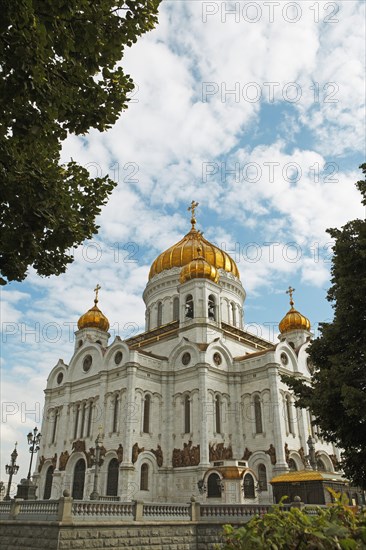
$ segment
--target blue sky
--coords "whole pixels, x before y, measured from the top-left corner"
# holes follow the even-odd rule
[[[206,237],[229,252],[237,262],[247,294],[244,319],[250,331],[276,341],[277,325],[290,306],[285,291],[290,284],[295,288],[295,306],[310,319],[316,336],[319,322],[330,320],[333,312],[325,297],[330,284],[331,239],[325,230],[365,214],[354,182],[361,177],[358,168],[365,156],[364,104],[365,4],[360,1],[270,3],[274,10],[272,18],[267,2],[206,2],[179,0],[162,3],[159,26],[127,51],[123,64],[138,86],[129,107],[112,129],[103,135],[93,131],[82,139],[70,136],[63,148],[63,161],[73,159],[88,167],[92,175],[108,173],[119,182],[100,218],[100,233],[73,253],[76,259],[63,276],[41,279],[31,270],[26,281],[2,289],[2,332],[1,361],[2,423],[1,480],[15,440],[19,440],[19,479],[27,474],[26,432],[41,423],[43,394],[48,374],[61,356],[67,364],[73,352],[73,329],[80,315],[93,305],[93,287],[101,283],[100,307],[110,320],[112,335],[130,336],[143,328],[145,307],[141,297],[152,261],[159,253],[182,237],[190,228],[187,208],[192,199],[198,201],[197,220]],[[237,11],[225,16],[229,8]]]

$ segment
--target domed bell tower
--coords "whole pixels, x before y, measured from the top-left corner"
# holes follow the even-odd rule
[[[98,307],[98,293],[101,288],[98,283],[95,289],[94,288],[95,293],[94,306],[81,316],[78,321],[78,331],[75,332],[75,352],[86,342],[94,342],[98,343],[104,347],[107,347],[110,335],[108,332],[110,324],[107,318]]]
[[[279,339],[282,341],[287,340],[292,347],[297,348],[309,340],[312,335],[310,331],[310,320],[307,318],[294,308],[293,292],[296,290],[290,286],[286,292],[290,297],[290,309],[279,323],[279,328],[280,332]]]

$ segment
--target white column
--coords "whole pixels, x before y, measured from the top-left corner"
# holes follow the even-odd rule
[[[199,381],[199,397],[200,401],[199,403],[200,425],[200,465],[208,466],[209,464],[208,444],[207,423],[207,418],[211,412],[213,419],[214,417],[214,410],[208,410],[208,406],[211,406],[208,402],[207,383],[207,373],[208,369],[206,365],[198,365]]]
[[[285,457],[284,446],[285,442],[284,431],[282,428],[284,421],[281,414],[283,413],[281,395],[279,389],[279,376],[277,367],[270,367],[268,370],[270,385],[270,391],[273,414],[273,435],[274,439],[273,443],[276,453],[276,463],[273,468],[275,475],[288,470],[288,466]]]

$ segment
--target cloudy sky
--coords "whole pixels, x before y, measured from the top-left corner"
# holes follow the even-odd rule
[[[63,276],[41,279],[32,270],[24,283],[8,285],[2,292],[1,388],[2,406],[1,432],[2,440],[0,479],[5,480],[5,464],[9,461],[14,442],[18,441],[20,470],[16,480],[26,476],[29,458],[25,434],[42,420],[43,391],[48,374],[60,357],[68,364],[73,350],[73,334],[79,316],[92,306],[96,282],[102,286],[99,305],[111,322],[111,335],[132,336],[144,326],[144,305],[141,297],[152,261],[159,253],[182,237],[190,229],[188,207],[192,199],[198,201],[197,219],[204,236],[231,254],[237,263],[246,292],[245,323],[248,330],[275,341],[278,323],[289,307],[285,290],[290,284],[295,287],[295,306],[310,319],[316,336],[319,322],[332,319],[332,309],[325,296],[330,284],[331,240],[325,230],[365,215],[354,182],[361,178],[358,167],[364,159],[365,141],[364,114],[365,2],[354,0],[332,2],[300,1],[214,2],[165,0],[161,7],[158,27],[135,44],[126,54],[123,64],[137,85],[129,107],[109,133],[92,132],[82,139],[70,136],[63,149],[63,161],[71,158],[88,167],[92,175],[109,175],[119,182],[99,220],[100,233],[74,252],[75,261]]]

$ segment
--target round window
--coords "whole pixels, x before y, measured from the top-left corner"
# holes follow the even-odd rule
[[[287,365],[288,363],[288,357],[285,353],[281,353],[280,358],[283,365]]]
[[[121,362],[123,358],[123,355],[121,351],[120,351],[116,352],[116,353],[114,357],[114,361],[116,365],[119,365]]]
[[[185,352],[182,357],[182,364],[184,365],[188,365],[190,363],[191,357],[190,353],[186,352]]]
[[[83,363],[83,368],[84,372],[88,372],[90,370],[92,363],[92,356],[90,355],[88,355],[84,358]]]
[[[213,354],[213,360],[216,366],[217,364],[217,366],[221,365],[222,361],[222,359],[221,355],[217,352]]]
[[[57,384],[61,385],[60,384],[62,383],[63,379],[63,374],[61,371],[57,376]]]

